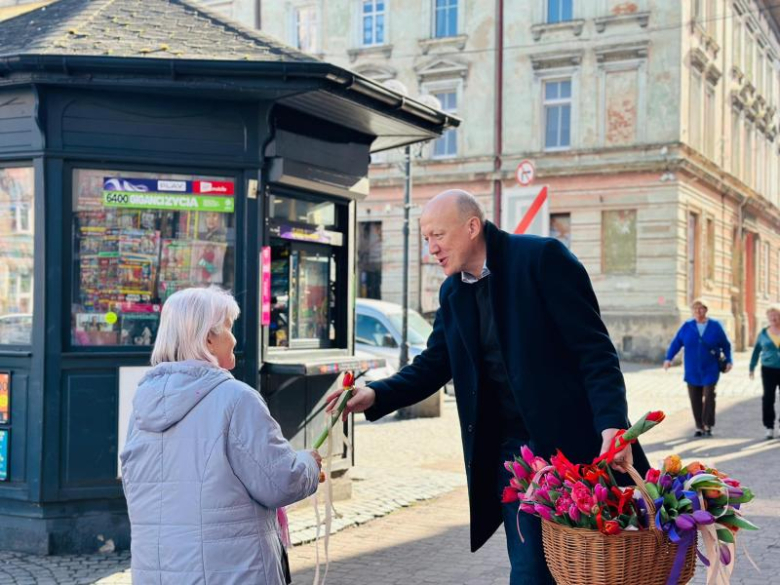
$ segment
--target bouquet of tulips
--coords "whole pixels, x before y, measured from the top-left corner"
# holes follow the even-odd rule
[[[637,437],[664,420],[664,414],[660,411],[647,414],[630,428],[617,434],[610,449],[589,464],[573,464],[559,451],[547,461],[526,447],[522,448],[520,456],[504,463],[512,476],[503,493],[502,503],[518,503],[518,510],[567,527],[597,530],[606,535],[615,535],[625,531],[646,530],[649,526],[646,502],[637,490],[618,486],[609,468],[615,454],[635,441]],[[643,486],[652,500],[656,511],[656,525],[667,534],[672,542],[679,545],[677,554],[668,583],[676,584],[684,563],[687,551],[696,541],[696,532],[701,532],[706,554],[697,552],[708,568],[708,583],[728,582],[733,565],[735,535],[739,529],[758,529],[742,517],[739,506],[753,500],[753,494],[736,480],[699,462],[694,462],[684,466],[677,455],[666,458],[661,469],[649,469]]]
[[[549,463],[544,459],[533,454],[529,448],[524,446],[519,457],[505,463],[505,467],[512,475],[509,486],[504,488],[502,502],[507,503],[518,502],[519,511],[536,515],[546,520],[571,527],[597,529],[605,534],[616,534],[624,530],[637,530],[642,528],[640,511],[634,497],[634,488],[619,488],[608,465],[617,453],[635,441],[638,436],[662,422],[664,413],[657,411],[648,413],[630,428],[617,434],[610,449],[590,464],[573,464],[560,451],[551,457]]]
[[[657,525],[668,534],[672,542],[680,545],[678,557],[682,558],[689,547],[694,543],[697,530],[701,535],[706,554],[699,553],[699,557],[708,567],[708,583],[720,579],[727,582],[733,568],[735,537],[740,529],[757,530],[756,526],[742,517],[740,509],[742,505],[751,501],[754,497],[751,490],[725,474],[696,460],[684,466],[679,456],[670,454],[664,461],[660,469],[649,469],[645,477],[645,486],[655,505]],[[672,575],[679,574],[680,566],[679,560],[674,566]],[[640,507],[645,508],[644,502],[639,501]]]

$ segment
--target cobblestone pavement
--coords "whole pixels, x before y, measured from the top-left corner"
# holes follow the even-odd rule
[[[447,396],[442,418],[400,421],[391,419],[377,423],[358,422],[353,499],[336,505],[334,528],[342,531],[330,537],[329,548],[331,562],[327,581],[335,585],[365,584],[380,585],[419,583],[485,584],[507,583],[508,568],[503,534],[499,533],[475,555],[468,552],[468,518],[455,401]],[[645,447],[653,463],[674,451],[686,459],[699,458],[736,475],[760,495],[748,509],[749,516],[763,528],[759,533],[743,533],[732,583],[739,585],[780,582],[780,487],[770,481],[780,461],[780,441],[764,441],[760,417],[760,383],[747,380],[747,354],[740,354],[734,371],[723,377],[718,389],[718,421],[713,438],[694,440],[686,390],[679,367],[664,373],[660,368],[629,364],[624,367],[629,395],[630,414],[634,419],[650,409],[664,409],[669,418],[647,438]],[[53,583],[99,583],[103,585],[130,585],[128,553],[73,557],[45,557],[0,553],[0,584]],[[322,561],[323,541],[295,546],[290,554],[296,584],[312,582],[318,552]],[[305,543],[313,537],[313,506],[304,504],[290,514],[294,540]],[[743,544],[762,572],[757,573],[745,556]],[[704,584],[704,573],[699,569],[693,583]],[[109,570],[120,571],[107,578]]]

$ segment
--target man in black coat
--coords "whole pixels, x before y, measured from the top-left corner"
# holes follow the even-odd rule
[[[442,192],[427,204],[420,219],[421,231],[432,253],[448,277],[440,289],[440,304],[426,350],[409,365],[391,377],[357,389],[344,412],[363,412],[371,422],[396,410],[423,400],[454,379],[469,492],[472,553],[482,546],[504,521],[512,570],[510,585],[554,583],[544,562],[539,519],[520,513],[520,523],[527,543],[521,545],[516,529],[517,504],[501,504],[501,493],[509,478],[502,463],[518,454],[523,443],[546,459],[559,448],[573,463],[588,463],[607,448],[617,430],[629,427],[625,388],[617,354],[600,317],[598,304],[587,273],[577,259],[556,239],[511,235],[486,221],[475,198],[462,190]],[[620,472],[631,462],[643,474],[649,465],[637,445],[620,453],[612,466]],[[340,392],[328,397],[331,411]]]

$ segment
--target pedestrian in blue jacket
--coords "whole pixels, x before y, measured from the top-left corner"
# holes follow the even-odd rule
[[[727,362],[724,372],[730,371],[733,365],[730,342],[724,329],[719,321],[707,317],[708,308],[702,299],[695,299],[691,306],[694,318],[687,321],[680,327],[667,352],[664,369],[668,370],[672,361],[679,351],[684,347],[684,380],[688,384],[689,396],[696,428],[694,437],[711,436],[715,424],[716,388],[720,373],[719,359],[722,352]]]
[[[756,341],[749,368],[750,378],[754,379],[754,372],[760,357],[761,361],[761,374],[763,389],[762,409],[763,421],[766,431],[766,439],[774,439],[775,411],[775,399],[780,381],[780,304],[772,304],[767,311],[769,326],[761,330]]]

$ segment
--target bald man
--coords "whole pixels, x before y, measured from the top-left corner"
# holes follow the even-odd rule
[[[565,247],[555,239],[512,235],[487,222],[477,200],[464,190],[448,190],[427,202],[420,220],[421,233],[447,277],[440,290],[440,305],[426,350],[409,365],[391,377],[358,389],[347,405],[346,412],[364,412],[371,421],[430,396],[450,380],[454,380],[469,491],[472,553],[481,547],[503,521],[512,570],[510,584],[554,584],[543,557],[540,520],[521,513],[519,520],[526,542],[522,545],[517,534],[517,504],[501,504],[501,493],[509,477],[503,466],[527,443],[535,453],[548,457],[560,448],[572,461],[585,463],[606,450],[617,430],[628,427],[625,387],[617,355],[601,317],[596,297],[585,269]],[[644,475],[648,465],[640,447],[624,451],[612,466],[620,472],[631,462]],[[339,391],[329,397],[329,412],[335,406]]]

